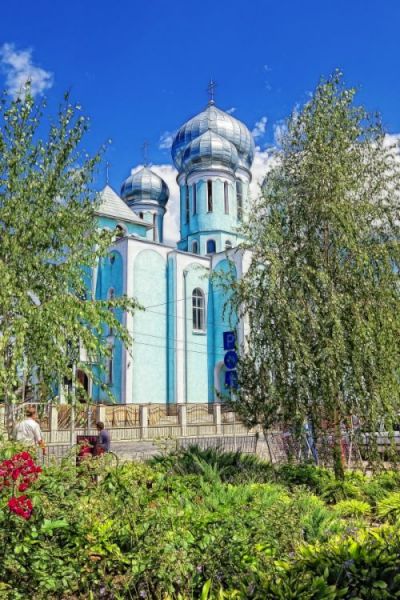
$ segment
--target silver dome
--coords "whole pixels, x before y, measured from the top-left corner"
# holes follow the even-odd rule
[[[224,138],[230,142],[235,146],[239,156],[239,164],[248,169],[250,168],[254,157],[254,143],[253,138],[250,132],[244,124],[232,116],[216,107],[213,103],[210,103],[206,109],[185,123],[178,131],[174,139],[172,147],[172,158],[177,169],[180,170],[182,166],[182,158],[188,144],[208,130],[210,130]]]
[[[184,170],[187,172],[191,171],[195,167],[204,167],[208,168],[214,166],[222,166],[235,171],[239,163],[238,153],[235,146],[228,140],[212,131],[208,130],[196,138],[188,144],[183,154],[181,163]]]
[[[146,166],[138,171],[131,174],[123,183],[121,189],[121,197],[130,205],[136,202],[152,202],[165,206],[169,197],[169,188],[163,179]]]

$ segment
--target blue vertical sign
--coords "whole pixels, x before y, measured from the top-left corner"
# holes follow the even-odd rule
[[[235,368],[237,364],[238,360],[238,356],[235,349],[236,347],[236,336],[234,331],[223,332],[223,341],[224,349],[226,352],[224,358],[224,363],[226,368],[225,377],[225,386],[229,388],[237,389],[238,385],[238,379],[237,372]]]

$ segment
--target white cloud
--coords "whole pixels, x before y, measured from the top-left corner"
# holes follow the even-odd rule
[[[252,181],[250,185],[250,200],[258,197],[261,191],[260,187],[262,184],[267,172],[277,164],[277,158],[274,152],[275,148],[270,148],[262,150],[259,146],[256,146],[253,164],[251,169],[252,175]]]
[[[164,149],[169,150],[172,146],[172,145],[176,132],[165,131],[160,137],[159,144],[159,149]]]
[[[5,43],[0,48],[0,65],[2,70],[6,76],[6,84],[8,93],[15,98],[23,92],[23,89],[27,82],[30,82],[32,96],[43,93],[47,89],[51,88],[53,84],[53,74],[33,64],[32,59],[32,49],[19,50],[15,48],[15,44]]]
[[[231,107],[231,108],[225,111],[228,114],[232,114],[237,110],[236,107]]]
[[[274,142],[277,146],[281,146],[282,141],[287,131],[287,126],[285,121],[281,120],[281,121],[276,122],[273,127],[274,135]]]
[[[259,121],[257,121],[252,131],[253,138],[255,138],[262,137],[265,133],[267,121],[267,117],[263,115]]]

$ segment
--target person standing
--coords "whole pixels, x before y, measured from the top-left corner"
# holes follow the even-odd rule
[[[99,454],[110,451],[110,445],[111,441],[109,432],[106,430],[103,422],[100,421],[96,423],[96,427],[99,432],[97,441],[96,446],[96,453]]]
[[[39,423],[37,421],[36,409],[32,407],[27,407],[25,414],[25,419],[18,423],[15,430],[15,437],[17,441],[27,445],[39,446],[45,455],[46,451],[45,445]]]

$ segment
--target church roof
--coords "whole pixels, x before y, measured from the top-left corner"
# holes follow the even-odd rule
[[[109,185],[106,185],[100,193],[100,202],[95,211],[98,215],[112,218],[118,220],[141,224],[142,226],[152,227],[152,225],[144,221],[135,215],[135,214]]]

